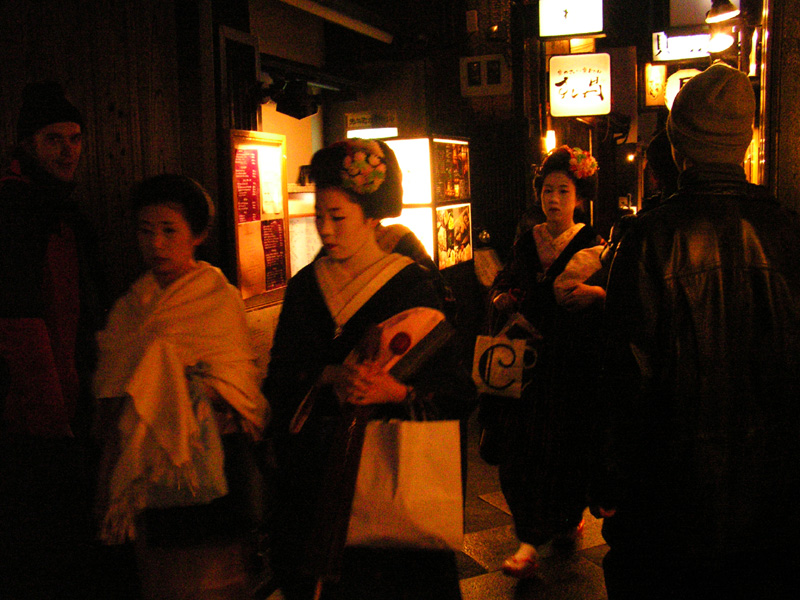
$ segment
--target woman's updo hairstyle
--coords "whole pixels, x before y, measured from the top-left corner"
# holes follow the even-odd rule
[[[567,175],[574,182],[577,196],[583,201],[591,201],[596,198],[598,185],[597,177],[598,163],[591,154],[576,147],[574,148],[564,145],[554,150],[546,157],[538,171],[534,184],[538,196],[540,199],[544,180],[550,173],[561,172]]]
[[[196,181],[183,175],[173,174],[162,174],[144,180],[133,188],[131,199],[131,208],[136,216],[146,206],[171,205],[177,205],[187,222],[192,232],[196,236],[202,235],[208,231],[215,217],[215,206],[208,192]]]
[[[310,176],[318,190],[332,187],[339,188],[348,193],[355,202],[360,205],[366,217],[380,219],[399,216],[402,209],[402,173],[394,153],[385,142],[378,140],[352,139],[346,141],[338,142],[316,152],[312,158],[310,168]]]

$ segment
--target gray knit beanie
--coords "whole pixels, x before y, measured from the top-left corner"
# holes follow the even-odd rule
[[[667,121],[667,132],[672,146],[683,155],[697,163],[717,163],[738,164],[742,162],[753,135],[752,128],[755,112],[755,99],[752,86],[746,74],[723,63],[716,63],[689,80],[677,94]]]

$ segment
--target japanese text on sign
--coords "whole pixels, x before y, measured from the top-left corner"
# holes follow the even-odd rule
[[[608,114],[611,109],[610,55],[602,53],[600,54],[580,54],[553,56],[550,60],[550,95],[551,115],[555,117],[582,116]]]

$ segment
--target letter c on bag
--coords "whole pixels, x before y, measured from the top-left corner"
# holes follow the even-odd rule
[[[479,374],[487,386],[496,390],[503,390],[514,384],[515,380],[513,373],[509,374],[507,370],[515,364],[517,360],[517,356],[514,349],[510,344],[499,343],[488,346],[480,356],[478,366]],[[492,381],[504,373],[508,374],[507,381]]]

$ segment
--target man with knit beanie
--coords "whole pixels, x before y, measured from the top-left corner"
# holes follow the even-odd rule
[[[92,541],[90,492],[93,484],[88,460],[91,401],[89,379],[93,365],[94,332],[100,323],[97,258],[89,228],[71,197],[81,152],[83,120],[78,110],[67,100],[59,83],[30,83],[24,90],[11,166],[0,178],[0,361],[4,363],[0,421],[0,568],[0,598],[51,598],[86,597],[86,583],[81,577]]]
[[[800,512],[796,509],[800,480],[800,316],[800,219],[761,188],[747,182],[743,162],[754,131],[755,99],[748,75],[718,62],[688,81],[676,97],[666,126],[679,174],[677,194],[636,219],[620,244],[610,271],[606,308],[610,341],[605,392],[610,420],[601,481],[593,501],[596,513],[604,517],[603,534],[610,547],[603,563],[609,599],[787,598],[796,596]]]

